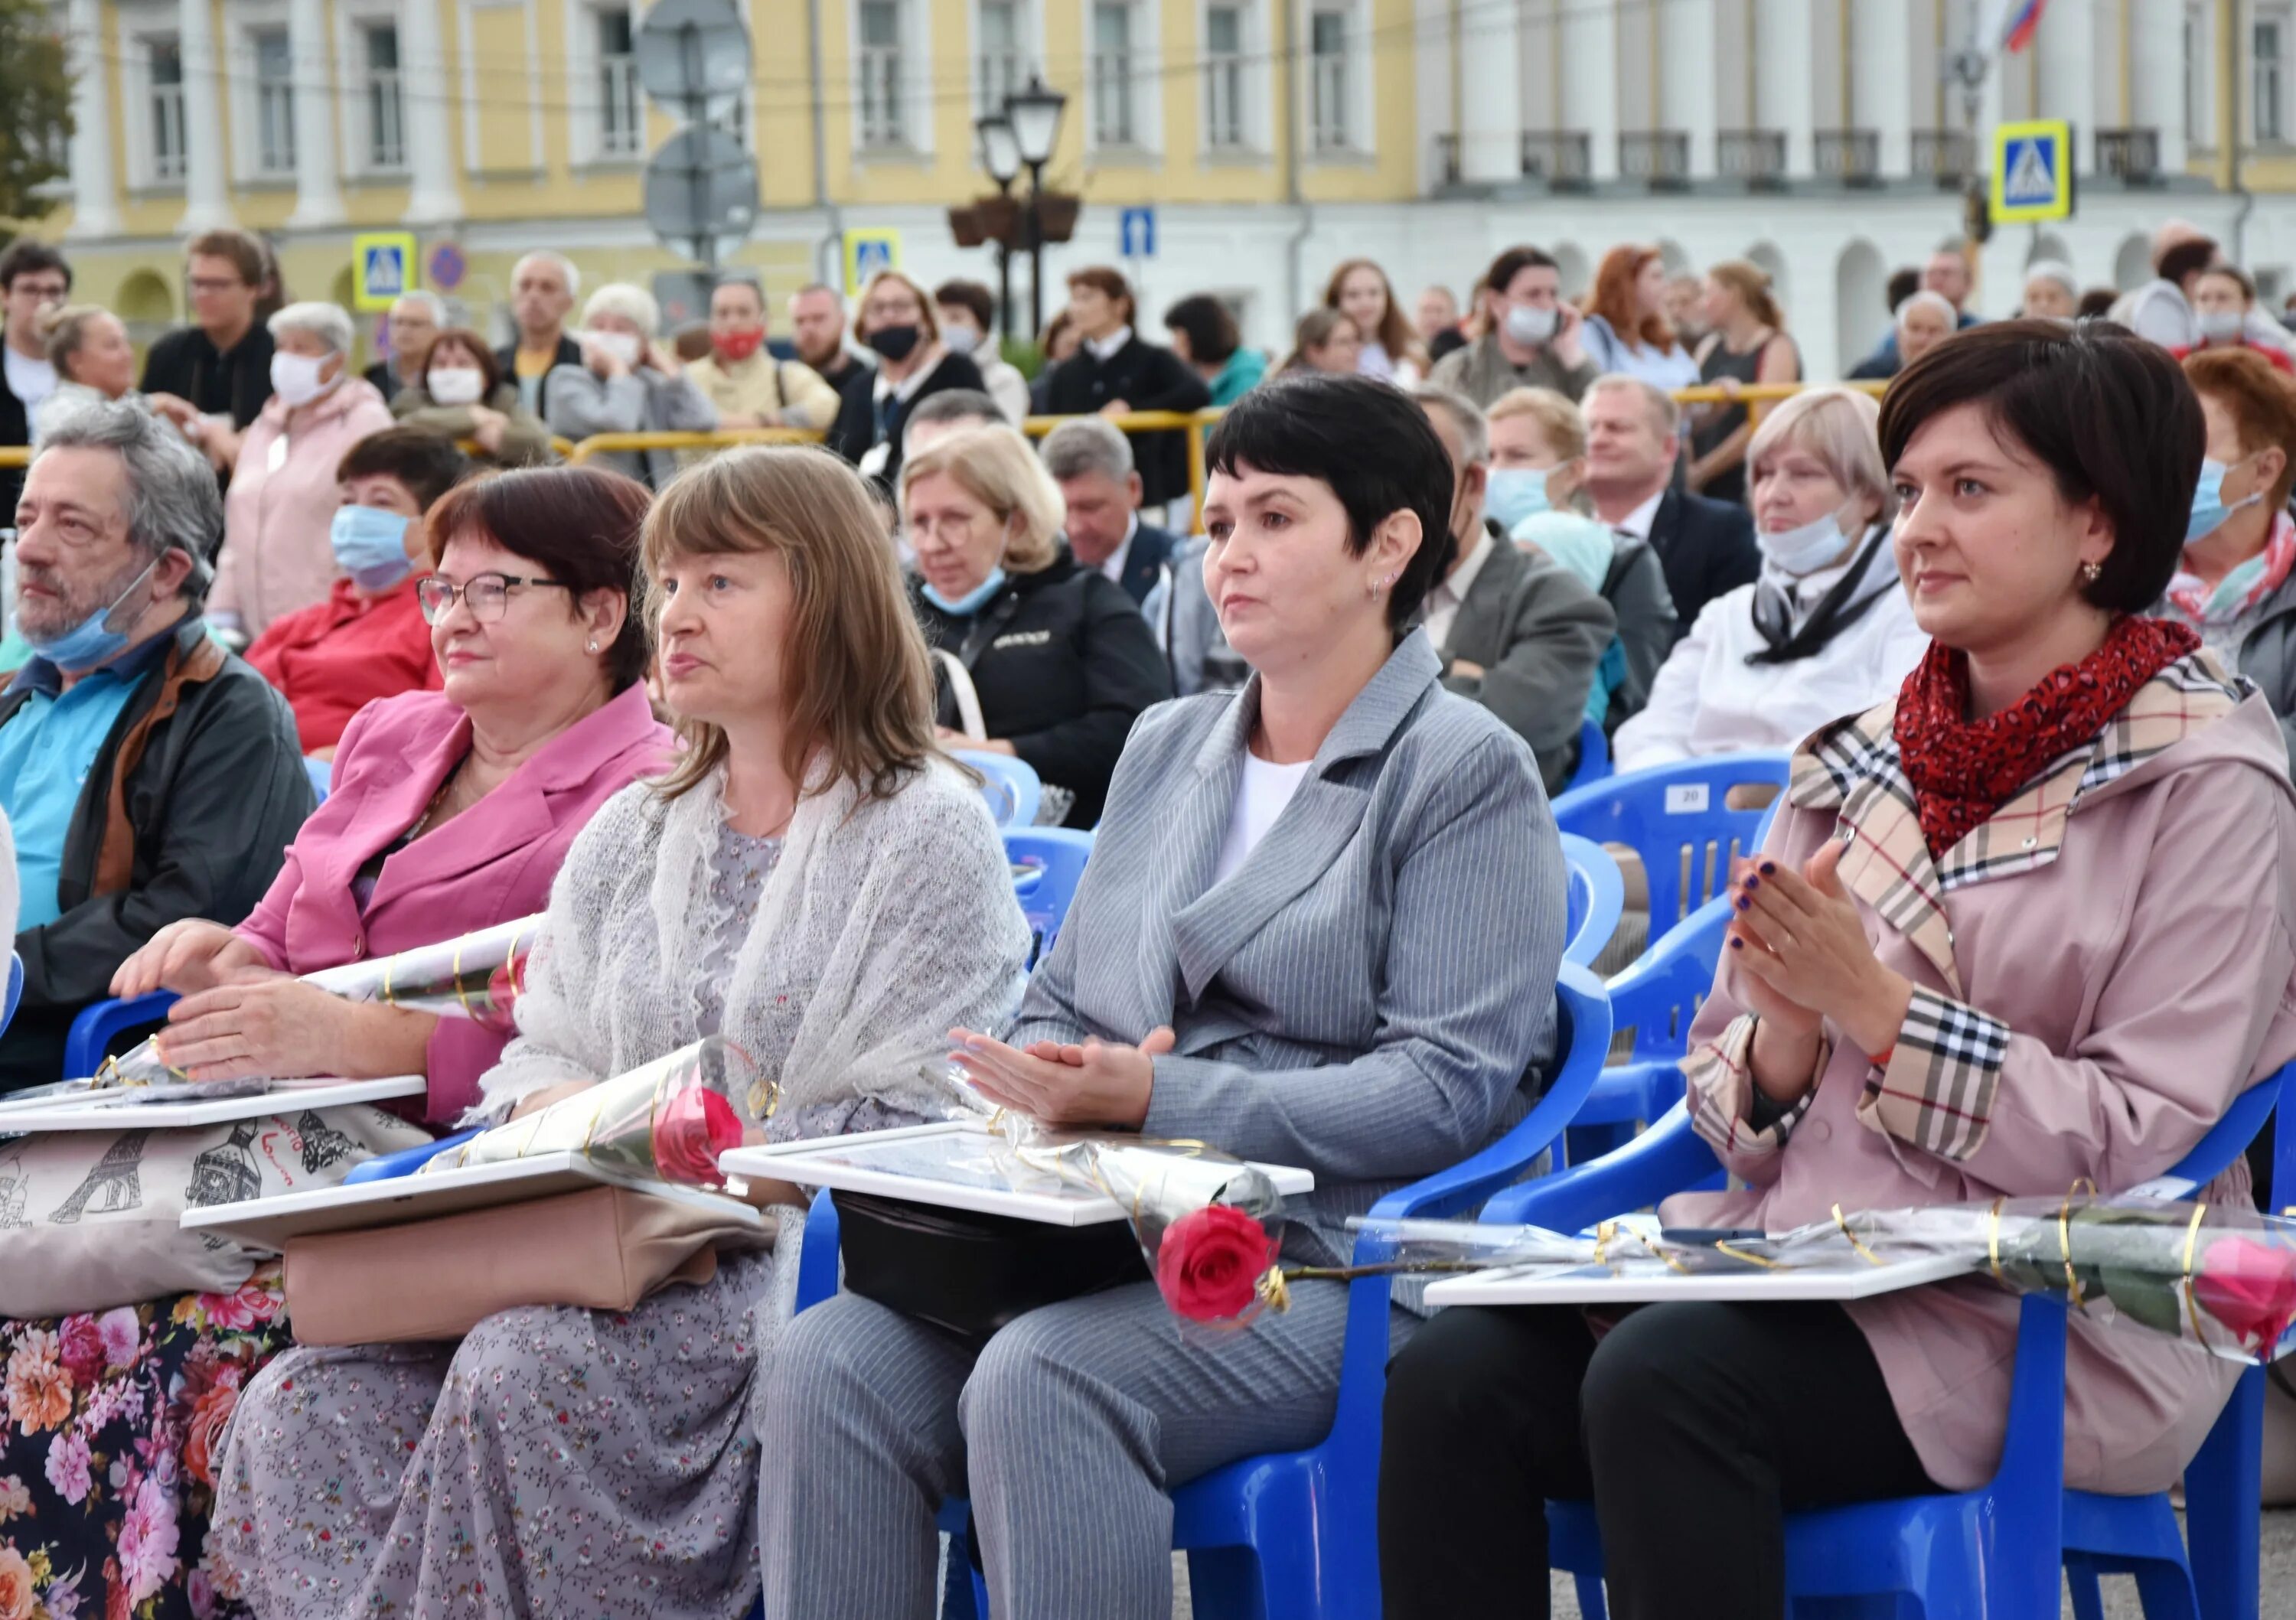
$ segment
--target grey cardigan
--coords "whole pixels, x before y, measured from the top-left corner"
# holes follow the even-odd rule
[[[1559,792],[1577,764],[1578,731],[1599,665],[1614,635],[1617,622],[1609,603],[1545,553],[1522,551],[1503,537],[1496,537],[1448,627],[1442,656],[1445,688],[1487,708],[1533,748],[1546,791]],[[1481,667],[1481,675],[1454,674],[1452,665],[1460,660]]]
[[[1199,1139],[1242,1157],[1312,1169],[1317,1187],[1302,1204],[1302,1253],[1330,1261],[1352,1248],[1343,1223],[1394,1188],[1465,1158],[1516,1120],[1542,1089],[1556,1052],[1554,985],[1564,939],[1565,872],[1554,827],[1529,749],[1487,710],[1440,690],[1437,659],[1423,631],[1414,630],[1341,716],[1289,804],[1237,872],[1217,886],[1211,881],[1236,798],[1260,685],[1160,704],[1139,719],[1116,770],[1093,855],[1054,950],[1032,977],[1011,1041],[1139,1040],[1168,1023],[1177,1046],[1157,1060],[1146,1135]]]
[[[611,380],[603,380],[584,365],[561,365],[554,368],[546,377],[547,425],[553,432],[573,441],[604,433],[715,430],[719,421],[716,406],[685,372],[672,377],[644,364]],[[594,462],[660,488],[676,476],[680,465],[677,451],[654,450],[602,454]]]

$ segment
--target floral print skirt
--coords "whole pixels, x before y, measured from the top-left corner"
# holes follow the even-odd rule
[[[49,1321],[0,1321],[0,1358],[5,1358],[5,1427],[0,1429],[0,1620],[208,1620],[222,1608],[203,1550],[224,1429],[243,1389],[289,1342],[277,1264],[271,1262],[233,1294],[194,1294]]]
[[[776,1311],[772,1254],[724,1255],[709,1284],[665,1289],[625,1314],[565,1307],[520,1308],[488,1318],[459,1342],[289,1350],[243,1391],[219,1469],[211,1555],[219,1588],[265,1620],[342,1616],[443,1616],[739,1620],[758,1596],[753,1510],[759,1466],[748,1409],[759,1338]]]

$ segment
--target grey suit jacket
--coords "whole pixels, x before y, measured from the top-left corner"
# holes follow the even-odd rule
[[[1242,1157],[1312,1169],[1317,1180],[1292,1239],[1296,1252],[1331,1260],[1351,1249],[1343,1222],[1397,1186],[1458,1162],[1514,1122],[1543,1087],[1556,1049],[1554,983],[1564,938],[1565,872],[1551,815],[1529,749],[1486,710],[1441,691],[1425,634],[1414,629],[1343,714],[1282,814],[1228,881],[1211,881],[1235,802],[1260,686],[1166,702],[1141,716],[1118,766],[1093,855],[1054,950],[1032,977],[1012,1041],[1140,1040],[1161,1024],[1174,1027],[1177,1050],[1157,1060],[1146,1135],[1199,1139]]]
[[[1500,537],[1487,554],[1451,624],[1442,653],[1445,688],[1484,705],[1533,748],[1546,791],[1559,792],[1577,764],[1578,735],[1602,658],[1616,631],[1616,615],[1603,599],[1545,553],[1526,552]],[[1455,660],[1480,667],[1480,675],[1451,672]]]

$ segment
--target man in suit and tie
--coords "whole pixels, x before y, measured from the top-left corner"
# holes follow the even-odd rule
[[[1464,395],[1432,384],[1411,389],[1450,455],[1457,477],[1450,520],[1455,550],[1447,572],[1428,596],[1423,626],[1443,667],[1442,685],[1481,704],[1531,746],[1548,794],[1559,792],[1577,766],[1580,724],[1601,660],[1617,629],[1610,603],[1542,552],[1518,548],[1485,520],[1485,500],[1490,459],[1488,432],[1484,414]]]
[[[1644,540],[1657,552],[1676,610],[1676,639],[1685,632],[1709,601],[1758,577],[1761,560],[1748,509],[1673,488],[1672,477],[1679,449],[1679,409],[1667,393],[1636,379],[1610,374],[1591,384],[1581,405],[1586,424],[1587,474],[1584,484],[1600,520],[1615,530]]]
[[[1065,536],[1078,564],[1096,569],[1124,589],[1136,605],[1145,600],[1180,544],[1168,531],[1141,522],[1137,509],[1143,495],[1143,481],[1126,436],[1101,417],[1084,417],[1065,422],[1046,437],[1040,452],[1044,464],[1060,487],[1066,504]]]

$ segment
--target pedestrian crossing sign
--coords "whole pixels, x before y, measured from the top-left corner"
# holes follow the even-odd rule
[[[353,237],[356,309],[364,312],[382,311],[416,285],[417,245],[414,234],[402,232],[362,233]]]
[[[900,269],[900,233],[895,228],[855,228],[844,232],[847,296],[858,297],[869,280],[879,274]]]
[[[1995,130],[1991,171],[1991,217],[2002,223],[2065,218],[2072,213],[2075,192],[2070,126],[2062,120],[2038,120],[2000,124]]]

